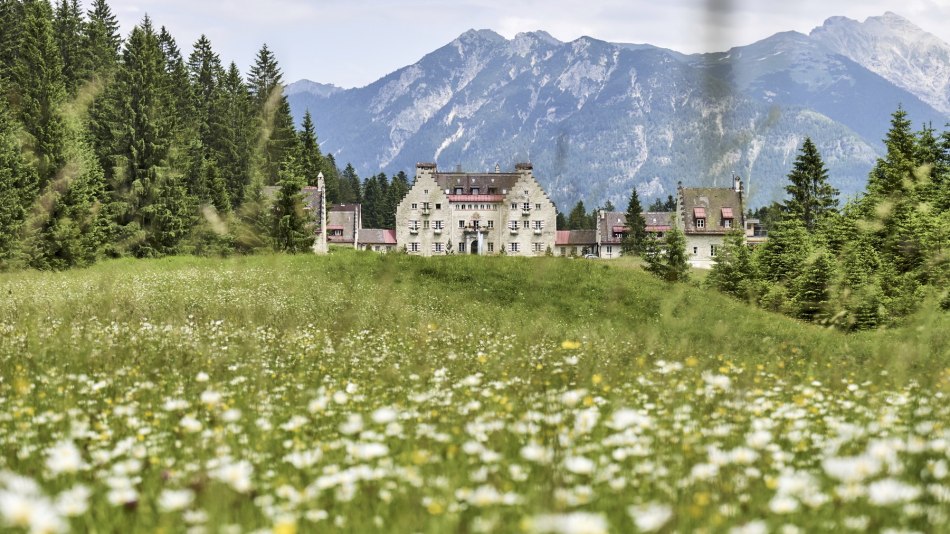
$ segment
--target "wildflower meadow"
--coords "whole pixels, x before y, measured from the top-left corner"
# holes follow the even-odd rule
[[[655,532],[933,532],[950,530],[950,318],[929,301],[899,329],[847,334],[763,312],[699,287],[665,284],[635,268],[582,260],[455,257],[425,259],[339,251],[327,257],[266,256],[225,259],[173,258],[149,261],[120,260],[66,273],[0,274],[0,523],[14,532],[505,532],[550,533]]]

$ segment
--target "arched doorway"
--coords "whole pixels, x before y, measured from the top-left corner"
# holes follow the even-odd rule
[[[475,240],[471,242],[470,250],[470,254],[474,255],[478,255],[478,242],[479,241]]]

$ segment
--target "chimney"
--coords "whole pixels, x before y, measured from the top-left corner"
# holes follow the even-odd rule
[[[461,174],[463,172],[461,163],[456,166],[456,172]]]
[[[494,172],[497,174],[500,174],[501,172],[500,164],[496,163]]]
[[[739,176],[734,174],[734,188],[735,192],[739,193],[743,193],[742,192],[743,187],[741,178]]]

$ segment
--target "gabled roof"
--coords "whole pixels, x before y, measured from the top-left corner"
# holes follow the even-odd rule
[[[646,224],[646,228],[648,232],[662,232],[669,231],[672,227],[671,216],[672,218],[672,212],[647,212],[643,213]]]
[[[589,245],[597,245],[596,230],[569,230],[567,231],[556,231],[556,246]]]
[[[366,228],[360,230],[360,244],[387,245],[396,245],[396,231],[388,229],[364,229]]]
[[[723,225],[723,211],[742,215],[742,201],[741,194],[732,188],[680,188],[681,215],[685,218],[683,222],[686,233],[705,234],[724,234],[731,230]],[[695,220],[699,218],[706,219],[704,228],[697,228]],[[742,221],[732,221],[732,228],[740,225]]]

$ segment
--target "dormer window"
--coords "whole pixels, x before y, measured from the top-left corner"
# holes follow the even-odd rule
[[[474,188],[471,188],[471,194],[474,195],[478,195],[480,190],[480,189],[476,187],[472,187]]]
[[[732,228],[733,224],[734,217],[732,208],[724,207],[721,209],[722,221],[722,226],[726,228]]]
[[[706,226],[706,211],[704,207],[694,207],[694,215],[695,227],[698,229],[704,229]]]
[[[455,193],[456,195],[460,195],[464,194],[464,188],[460,187],[456,187],[455,189]]]

